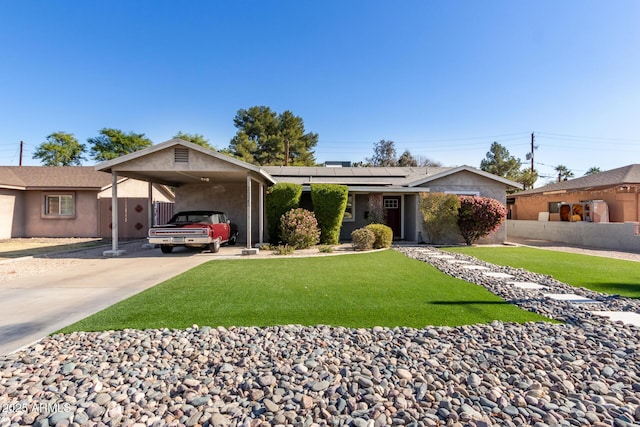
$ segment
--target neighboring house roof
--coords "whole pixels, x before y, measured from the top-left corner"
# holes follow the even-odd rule
[[[569,180],[549,184],[541,187],[520,192],[513,194],[513,196],[528,195],[553,192],[583,190],[594,190],[628,184],[640,184],[640,164],[632,164],[627,166],[622,167]]]
[[[111,175],[103,172],[96,171],[94,167],[70,166],[0,166],[0,188],[7,188],[24,190],[39,189],[83,189],[100,191],[111,185]]]
[[[277,180],[305,185],[316,183],[328,183],[343,184],[352,187],[361,186],[369,191],[371,187],[394,188],[409,192],[421,190],[417,187],[425,183],[434,181],[459,172],[466,171],[491,179],[516,188],[522,188],[521,184],[494,175],[469,166],[451,167],[324,167],[303,167],[267,166],[263,169]]]

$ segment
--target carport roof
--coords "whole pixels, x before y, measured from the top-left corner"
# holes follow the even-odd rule
[[[247,174],[237,171],[206,169],[195,171],[186,171],[171,169],[151,169],[135,167],[127,169],[127,163],[140,159],[171,147],[184,147],[235,166],[242,170],[260,175],[269,182],[273,183],[277,182],[263,168],[245,162],[187,141],[175,138],[152,146],[96,165],[95,169],[99,171],[108,172],[116,171],[120,175],[147,181],[176,186],[183,184],[200,182],[207,179],[218,182],[229,181],[243,179]]]

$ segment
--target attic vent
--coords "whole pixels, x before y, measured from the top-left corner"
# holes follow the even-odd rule
[[[174,151],[174,162],[177,163],[188,163],[189,161],[189,149],[187,148],[175,148]]]

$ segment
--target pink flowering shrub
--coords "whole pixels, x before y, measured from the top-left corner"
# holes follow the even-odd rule
[[[499,228],[506,218],[507,210],[501,203],[494,199],[474,196],[463,196],[459,198],[461,203],[458,213],[457,224],[464,239],[467,245],[471,245],[481,238],[487,236]]]
[[[320,230],[314,213],[301,208],[292,209],[281,216],[280,223],[281,238],[284,243],[297,249],[305,249],[315,245],[319,242],[320,234]]]

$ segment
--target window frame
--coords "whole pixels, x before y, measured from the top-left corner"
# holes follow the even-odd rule
[[[75,219],[76,215],[76,195],[72,192],[57,192],[53,193],[46,193],[43,195],[42,218],[47,219]],[[49,201],[57,198],[57,212],[51,212],[52,203]],[[65,204],[64,199],[67,199],[70,206],[65,210]]]
[[[347,202],[347,206],[345,209],[345,213],[343,216],[343,221],[341,222],[355,222],[356,215],[355,208],[355,194],[353,193],[349,193],[348,196]],[[346,217],[346,213],[350,210],[348,210],[349,205],[351,206],[351,210],[350,211],[351,217],[349,218]]]
[[[547,202],[547,208],[549,213],[552,214],[559,214],[560,212],[560,205],[564,202],[558,201],[555,201],[551,202]],[[555,209],[552,209],[552,206],[555,205]]]

